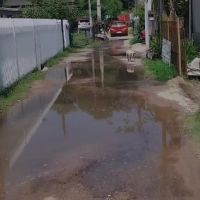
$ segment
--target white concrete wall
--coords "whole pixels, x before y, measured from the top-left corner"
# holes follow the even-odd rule
[[[28,73],[40,66],[50,58],[54,56],[63,49],[63,38],[61,20],[47,19],[8,19],[2,18],[0,21],[0,90],[8,87]],[[65,47],[69,46],[69,29],[66,29],[64,34],[65,38]]]

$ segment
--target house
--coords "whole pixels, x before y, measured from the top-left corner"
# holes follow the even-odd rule
[[[9,18],[19,17],[21,13],[21,9],[27,6],[31,6],[32,4],[30,0],[5,0],[3,4],[3,6],[4,7],[0,8],[0,17]]]
[[[3,7],[10,8],[22,8],[27,6],[31,6],[32,4],[30,0],[5,0],[3,6]]]

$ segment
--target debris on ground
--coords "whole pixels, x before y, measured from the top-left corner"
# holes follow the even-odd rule
[[[200,58],[195,58],[192,62],[188,64],[187,69],[187,75],[190,76],[200,76]]]

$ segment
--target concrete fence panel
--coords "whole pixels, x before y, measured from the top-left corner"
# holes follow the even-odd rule
[[[36,66],[35,44],[34,37],[34,32],[33,21],[30,19],[13,19],[14,24],[14,28],[16,41],[17,63],[19,71],[19,76],[22,77],[33,70]]]
[[[63,33],[61,20],[51,19],[0,19],[0,90],[10,86],[25,75],[31,72],[36,68],[40,68],[41,64],[43,64],[50,58],[54,56],[64,48],[69,46],[68,40],[69,36],[69,31],[65,30],[65,34]],[[66,19],[64,24],[68,23]]]
[[[19,77],[17,64],[16,47],[16,43],[14,31],[13,21],[10,19],[0,19],[0,88],[4,88],[7,87],[17,80]]]

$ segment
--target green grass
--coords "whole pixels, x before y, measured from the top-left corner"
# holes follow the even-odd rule
[[[88,39],[85,36],[84,32],[79,32],[81,33],[74,33],[73,36],[73,47],[76,48],[93,48],[98,47],[101,43],[101,41],[93,40],[92,38]]]
[[[200,112],[199,112],[194,115],[186,117],[185,124],[185,130],[186,134],[187,134],[193,137],[198,140],[199,143],[200,141]]]
[[[130,42],[129,40],[130,44],[134,45],[135,44],[143,42],[139,39],[135,37],[131,39],[130,38]]]
[[[162,81],[166,81],[171,79],[175,77],[177,74],[175,67],[171,65],[170,66],[162,61],[163,60],[152,60],[146,59],[145,62],[146,72],[152,76],[157,80]]]
[[[72,53],[76,53],[77,51],[77,49],[75,48],[66,48],[65,50],[58,53],[58,54],[47,61],[47,67],[51,67],[60,63],[60,60],[61,62],[63,58],[68,56]]]
[[[76,48],[83,48],[87,46],[90,42],[90,39],[86,39],[84,33],[82,32],[78,33],[74,33],[73,36],[73,46]]]
[[[6,89],[0,93],[0,113],[2,113],[6,111],[9,106],[11,106],[18,101],[23,99],[25,96],[28,90],[31,88],[32,84],[35,80],[39,80],[43,78],[43,75],[41,71],[35,71],[27,75],[22,79],[20,80],[12,86],[10,88]]]

